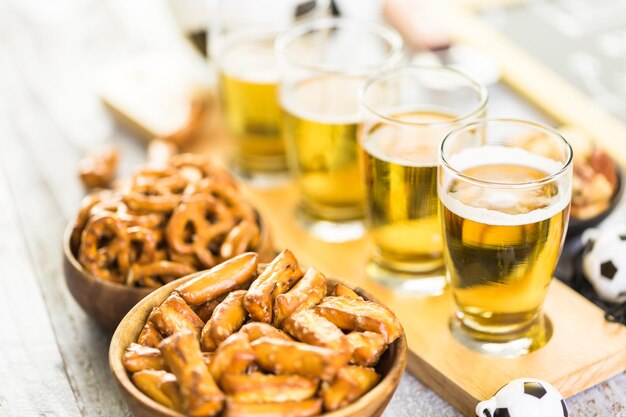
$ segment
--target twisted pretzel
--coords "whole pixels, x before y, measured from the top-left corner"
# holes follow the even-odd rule
[[[147,213],[141,214],[135,211],[129,209],[123,201],[122,196],[116,194],[116,196],[108,200],[98,202],[91,208],[90,213],[91,215],[102,212],[106,212],[113,213],[129,226],[139,226],[147,228],[156,228],[163,222],[164,216],[160,213]]]
[[[198,183],[197,193],[202,194],[207,194],[220,201],[223,201],[234,216],[238,221],[245,220],[252,222],[256,221],[253,209],[249,204],[243,201],[243,197],[237,189],[226,184],[218,182],[212,179],[204,179]]]
[[[89,272],[102,279],[138,286],[155,288],[180,276],[213,266],[257,246],[260,239],[259,223],[255,211],[244,199],[231,175],[203,156],[182,153],[159,165],[145,165],[136,170],[132,178],[120,184],[118,190],[94,192],[83,199],[70,237],[72,250],[77,251],[79,260]]]
[[[107,147],[98,150],[88,155],[79,162],[79,177],[83,183],[87,188],[108,187],[113,180],[115,175],[119,157],[119,151],[113,147]]]
[[[197,182],[201,179],[210,178],[220,183],[228,184],[234,188],[237,188],[237,184],[231,175],[223,169],[210,162],[208,158],[204,156],[195,154],[180,154],[173,156],[170,160],[170,165],[178,169],[185,178],[196,180],[190,182]]]
[[[166,256],[172,261],[188,265],[193,267],[197,269],[202,269],[202,265],[197,258],[194,253],[186,254],[180,253],[174,250],[168,250]]]
[[[130,245],[130,263],[146,264],[155,260],[157,241],[157,231],[143,227],[136,226],[127,228]]]
[[[259,229],[255,222],[251,222],[248,220],[243,220],[228,233],[225,238],[220,249],[220,255],[222,259],[229,259],[244,252],[249,248],[257,245],[259,237]]]
[[[88,195],[82,199],[77,217],[74,223],[70,239],[71,247],[76,250],[80,245],[81,235],[92,214],[92,208],[99,203],[109,199],[117,194],[109,190],[101,190]]]
[[[174,209],[181,201],[181,196],[187,185],[187,181],[178,174],[176,170],[170,167],[143,167],[137,172],[133,181],[130,187],[123,195],[124,202],[132,209],[142,212],[168,212]]]
[[[129,268],[130,260],[130,242],[127,230],[123,222],[113,214],[107,213],[100,213],[91,218],[82,233],[82,242],[80,247],[79,258],[82,265],[91,273],[103,279],[116,282],[123,282]]]
[[[203,196],[194,196],[183,203],[174,210],[166,229],[167,241],[174,251],[183,254],[195,254],[200,262],[207,267],[211,267],[217,263],[211,245],[213,240],[226,233],[235,225],[233,216],[224,203],[216,199]],[[190,229],[194,232],[190,235],[185,232]]]

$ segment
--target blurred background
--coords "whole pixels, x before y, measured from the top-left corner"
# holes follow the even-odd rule
[[[74,215],[85,192],[77,177],[78,161],[94,149],[113,144],[120,152],[118,177],[127,177],[138,164],[146,161],[147,143],[154,138],[170,138],[194,121],[194,139],[180,144],[183,150],[208,153],[220,161],[229,160],[232,149],[220,112],[215,65],[209,53],[212,0],[0,0],[0,145],[0,198],[4,204],[6,230],[18,229],[28,238],[15,251],[26,253],[36,267],[40,290],[34,286],[23,297],[45,298],[54,331],[62,336],[59,341],[62,352],[84,352],[84,360],[68,367],[71,382],[93,379],[94,390],[85,390],[79,402],[87,407],[122,407],[120,399],[105,400],[96,387],[107,386],[106,393],[114,392],[105,361],[108,335],[94,329],[60,285],[60,266],[49,259],[60,254],[60,231]],[[386,21],[396,27],[407,43],[408,62],[427,65],[448,65],[460,69],[487,86],[489,93],[489,117],[517,117],[563,127],[573,141],[586,150],[590,142],[603,149],[618,166],[625,164],[626,110],[626,0],[333,0],[332,14]],[[391,402],[387,416],[415,416],[412,410],[421,409],[422,415],[457,416],[458,412],[412,377],[405,377],[396,395],[404,400]],[[596,402],[601,415],[613,415],[616,391],[624,404],[624,374],[600,386],[596,393],[574,397],[569,404],[575,415],[584,416],[588,401]],[[578,232],[565,250],[556,275],[605,308],[609,308],[582,282],[574,261],[583,245]],[[620,193],[612,191],[595,224],[607,229],[626,221],[626,208]],[[28,265],[17,265],[11,275],[30,270]],[[24,344],[38,341],[35,332]],[[67,311],[68,320],[54,314]],[[582,181],[580,189],[594,190]],[[96,344],[100,346],[96,353],[89,353]]]
[[[81,187],[65,187],[66,178],[75,178],[76,163],[54,164],[54,160],[76,161],[101,145],[115,145],[120,151],[118,178],[125,177],[146,158],[145,145],[153,138],[168,137],[188,125],[199,101],[203,103],[202,112],[194,123],[194,140],[185,142],[182,149],[210,153],[220,160],[230,160],[232,143],[227,134],[220,111],[215,62],[210,55],[209,29],[217,2],[209,0],[94,1],[84,0],[49,2],[30,0],[5,0],[0,3],[0,125],[3,143],[16,136],[17,141],[5,150],[8,155],[13,146],[23,147],[47,179],[65,194],[52,196],[65,213],[73,213],[84,191]],[[449,65],[468,74],[489,89],[489,117],[518,117],[566,128],[568,138],[583,155],[595,142],[622,165],[626,160],[621,150],[621,134],[626,134],[626,61],[626,3],[619,0],[586,1],[582,0],[454,0],[444,1],[414,0],[333,0],[330,11],[336,15],[386,21],[396,27],[405,40],[406,62],[425,65]],[[617,222],[624,220],[623,208],[611,217]],[[266,8],[271,17],[271,0]]]

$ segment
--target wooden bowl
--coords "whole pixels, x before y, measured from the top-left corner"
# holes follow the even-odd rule
[[[84,269],[77,259],[77,248],[71,248],[70,239],[74,222],[70,222],[65,229],[63,239],[63,266],[66,283],[73,297],[85,312],[108,330],[113,331],[128,311],[142,299],[155,290],[148,288],[138,288],[99,279]],[[264,221],[259,217],[261,236],[258,252],[262,262],[270,262],[276,254],[272,248],[269,231]]]
[[[184,415],[160,404],[145,395],[132,383],[126,370],[123,365],[123,355],[127,347],[136,340],[151,310],[156,307],[178,286],[187,281],[190,277],[183,277],[156,290],[133,307],[123,319],[113,335],[109,350],[109,363],[121,393],[131,412],[137,417],[185,417]],[[382,376],[381,381],[371,390],[355,402],[341,409],[320,415],[326,417],[377,417],[381,416],[398,385],[403,374],[406,363],[407,348],[406,339],[404,333],[388,347],[376,368]],[[354,290],[365,299],[375,301],[375,299],[363,290],[358,288]],[[328,280],[332,283],[337,280]]]

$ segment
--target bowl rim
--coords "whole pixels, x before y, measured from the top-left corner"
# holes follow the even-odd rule
[[[66,225],[63,234],[63,252],[64,256],[69,262],[73,268],[79,272],[82,277],[90,281],[96,282],[100,285],[114,289],[123,289],[140,294],[144,296],[164,287],[165,285],[157,288],[139,287],[135,287],[120,283],[105,280],[97,277],[85,269],[78,260],[71,247],[71,237],[75,222],[74,217]],[[253,208],[257,218],[260,228],[260,236],[259,247],[255,248],[255,252],[261,249],[264,242],[271,247],[271,242],[269,234],[269,229],[266,222],[260,212],[255,208]]]
[[[163,300],[179,285],[193,277],[189,275],[171,282],[157,289],[141,300],[126,314],[117,327],[110,342],[108,356],[110,369],[118,383],[119,389],[125,391],[152,412],[157,412],[170,417],[186,417],[186,415],[169,408],[153,400],[138,389],[131,381],[122,361],[123,353],[127,347],[120,347],[120,340],[124,326],[128,324],[131,317],[146,304],[159,296]],[[385,381],[400,380],[406,366],[408,350],[405,331],[403,330],[401,335],[390,346],[394,347],[395,354],[391,361],[388,371],[374,387],[354,402],[335,411],[319,414],[318,417],[344,417],[352,412],[362,410],[373,398],[384,397],[388,402],[397,388],[397,384],[393,385],[384,384]],[[343,284],[352,289],[367,300],[382,304],[362,288],[349,285],[344,281],[333,276],[326,276],[329,281]]]

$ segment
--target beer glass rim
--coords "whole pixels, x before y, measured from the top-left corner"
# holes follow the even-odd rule
[[[367,19],[347,17],[322,17],[300,22],[279,36],[276,41],[276,51],[279,57],[287,60],[289,64],[295,67],[312,71],[329,74],[367,74],[389,65],[395,65],[402,57],[404,44],[401,36],[395,29],[383,23]],[[293,59],[287,51],[292,42],[306,34],[324,29],[337,28],[349,28],[351,27],[364,28],[387,42],[391,48],[379,64],[358,66],[357,67],[335,68],[319,64],[299,62]]]
[[[440,162],[440,167],[444,167],[465,181],[473,184],[497,188],[509,188],[515,189],[536,187],[556,180],[567,172],[572,165],[573,157],[573,151],[569,143],[558,130],[550,126],[540,123],[520,119],[508,118],[498,118],[496,119],[484,119],[468,123],[453,130],[446,135],[441,143],[439,156]],[[543,132],[550,135],[558,140],[563,144],[567,154],[565,162],[562,162],[559,170],[553,173],[532,181],[510,182],[500,182],[480,179],[466,174],[452,166],[446,158],[445,153],[445,149],[446,143],[457,135],[465,131],[490,124],[513,124],[526,126]]]
[[[389,69],[377,72],[369,77],[359,91],[359,100],[364,109],[375,116],[389,123],[407,126],[415,126],[419,127],[432,126],[441,126],[454,124],[478,115],[485,109],[488,101],[488,92],[485,86],[463,72],[448,66],[440,65],[405,65],[403,66]],[[466,81],[479,95],[480,99],[477,106],[469,112],[455,118],[446,120],[422,122],[396,118],[392,116],[384,115],[367,102],[366,95],[368,88],[377,83],[406,73],[421,73],[419,72],[442,73],[457,76]]]

